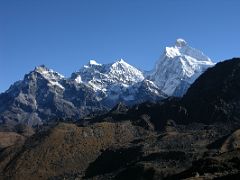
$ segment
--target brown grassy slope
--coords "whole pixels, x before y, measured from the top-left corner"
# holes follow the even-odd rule
[[[232,151],[233,150],[240,149],[240,129],[237,130],[226,138],[226,139],[223,143],[220,150],[222,152]]]
[[[12,161],[7,165],[0,164],[2,174],[2,178],[21,179],[27,180],[28,179],[45,179],[63,174],[77,174],[81,176],[82,173],[88,166],[92,162],[100,155],[101,151],[107,148],[118,144],[122,145],[131,141],[139,135],[139,133],[144,133],[144,130],[134,127],[130,122],[118,123],[108,123],[99,123],[86,127],[79,127],[73,124],[60,123],[47,134],[39,138],[39,135],[35,135],[32,140],[28,141],[18,153],[16,153]]]
[[[0,132],[0,149],[3,149],[18,143],[24,142],[25,138],[21,135],[17,133],[13,132]]]

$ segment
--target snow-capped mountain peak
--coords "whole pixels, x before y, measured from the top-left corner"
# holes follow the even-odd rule
[[[97,63],[96,60],[90,60],[88,64],[83,66],[85,67],[83,68],[89,68],[97,66],[102,66],[102,64]]]
[[[52,70],[53,69],[48,69],[45,65],[41,65],[36,67],[35,66],[34,72],[40,73],[42,75],[46,78],[49,79],[62,79],[65,77],[59,73]]]
[[[120,59],[111,65],[109,74],[110,76],[111,77],[126,84],[131,84],[136,83],[143,80],[144,78],[144,76],[142,72],[136,68],[127,63],[122,59]]]
[[[180,39],[177,39],[174,45],[175,46],[167,47],[165,49],[165,54],[162,55],[166,56],[165,55],[171,58],[178,56],[181,56],[182,54],[182,50],[188,48],[189,48],[186,41],[184,39],[178,38]]]
[[[48,81],[48,85],[51,86],[56,86],[62,89],[66,89],[62,86],[61,82],[64,78],[64,76],[59,73],[52,70],[53,69],[48,69],[45,65],[41,65],[36,67],[35,68],[33,72],[34,73],[39,73],[42,77]]]
[[[120,95],[124,93],[129,88],[135,84],[140,82],[144,80],[144,76],[142,72],[136,68],[127,63],[123,59],[119,59],[113,63],[107,64],[100,64],[95,61],[91,61],[77,72],[73,73],[71,79],[75,81],[76,83],[80,84],[82,83],[94,90],[96,93],[98,101],[105,99],[109,102],[110,99],[113,102],[117,101],[120,97]]]
[[[175,45],[171,47],[165,47],[165,51],[157,62],[155,66],[155,70],[153,72],[150,76],[150,80],[151,80],[165,93],[170,96],[174,95],[175,96],[181,96],[185,93],[187,89],[196,79],[198,77],[208,68],[214,65],[214,64],[209,57],[199,50],[195,49],[188,45],[186,41],[182,39],[177,39]]]
[[[71,118],[82,117],[93,112],[99,112],[114,107],[118,102],[123,102],[128,105],[132,105],[148,101],[153,102],[167,98],[169,96],[182,96],[199,75],[200,75],[208,68],[215,65],[210,59],[200,51],[191,47],[184,39],[177,39],[175,44],[170,47],[166,47],[164,52],[156,64],[155,68],[148,72],[143,72],[121,59],[109,64],[100,64],[95,60],[91,60],[77,72],[74,72],[70,78],[65,78],[60,74],[50,69],[43,65],[37,67],[32,71],[25,75],[24,79],[15,83],[6,92],[8,96],[2,95],[2,102],[7,105],[0,115],[0,122],[8,121],[12,123],[21,122],[33,125],[40,124],[49,119],[54,119],[57,117]],[[18,109],[12,115],[12,109]],[[5,103],[7,98],[9,101]]]
[[[90,60],[89,63],[91,65],[102,65],[98,63],[94,60]]]
[[[203,61],[212,63],[211,59],[207,56],[201,51],[190,46],[188,44],[184,39],[177,39],[175,45],[170,47],[166,47],[165,49],[165,53],[162,55],[168,57],[173,58],[177,56],[188,56],[197,59],[199,61]]]
[[[101,87],[105,87],[105,85],[110,83],[111,84],[122,83],[127,85],[131,84],[136,83],[143,80],[144,78],[143,74],[141,71],[125,62],[123,59],[122,59],[110,64],[100,64],[95,61],[91,60],[88,65],[86,65],[77,72],[73,74],[74,79],[78,78],[78,82],[81,76],[81,81],[79,82],[84,82],[88,84],[92,84],[94,82],[101,85]]]
[[[46,74],[51,70],[49,69],[44,65],[39,65],[41,66],[36,66],[34,70],[34,71],[39,73],[42,74]]]
[[[178,47],[183,47],[187,45],[187,42],[183,39],[180,38],[176,40],[175,46]]]
[[[122,64],[125,64],[130,65],[121,58],[117,60],[114,64],[120,64],[118,63]]]
[[[134,67],[132,66],[125,61],[121,58],[121,59],[116,60],[115,62],[110,65],[113,67],[122,66],[123,68]]]

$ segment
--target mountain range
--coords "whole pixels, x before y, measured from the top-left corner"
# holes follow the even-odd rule
[[[171,47],[166,47],[152,71],[146,72],[138,69],[130,65],[121,59],[113,63],[107,64],[100,64],[92,60],[77,71],[72,73],[71,77],[67,78],[43,65],[37,67],[32,71],[25,75],[23,79],[15,83],[5,92],[0,94],[0,118],[1,128],[6,129],[10,129],[19,124],[25,124],[29,126],[36,126],[49,123],[54,119],[60,118],[67,120],[73,119],[78,120],[89,115],[99,114],[107,112],[116,105],[121,102],[129,106],[146,102],[156,102],[171,97],[182,97],[193,82],[207,69],[215,65],[210,59],[200,51],[189,46],[185,40],[181,39],[177,39],[175,44]]]
[[[103,180],[107,179],[124,180],[137,179],[149,180],[170,179],[239,179],[240,175],[240,95],[240,58],[234,58],[216,64],[214,67],[208,69],[194,81],[183,97],[172,97],[156,102],[146,102],[134,105],[130,107],[120,103],[106,113],[84,118],[80,121],[59,121],[55,120],[55,124],[45,124],[33,130],[28,126],[18,126],[15,132],[0,132],[0,179],[50,179],[54,180],[63,179],[89,179]]]

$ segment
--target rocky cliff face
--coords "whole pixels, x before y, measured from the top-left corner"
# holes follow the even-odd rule
[[[0,117],[1,123],[7,124],[10,127],[19,123],[24,124],[31,126],[42,125],[40,124],[47,123],[54,118],[60,117],[67,118],[74,118],[78,119],[91,112],[105,110],[99,103],[96,99],[94,92],[88,87],[83,84],[74,84],[74,82],[69,81],[65,79],[59,74],[43,66],[39,66],[33,71],[26,75],[22,81],[17,82],[10,87],[6,92],[0,95],[0,102],[1,106],[0,111]]]

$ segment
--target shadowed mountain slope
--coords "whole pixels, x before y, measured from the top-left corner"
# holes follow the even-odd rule
[[[189,89],[184,97],[182,101],[188,110],[189,114],[189,122],[193,121],[211,124],[211,123],[219,121],[229,123],[240,123],[240,58],[235,58],[230,60],[224,61],[219,63],[213,68],[208,69],[203,75],[201,75]]]

